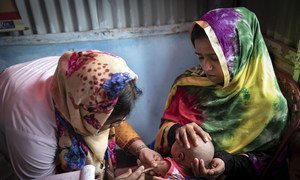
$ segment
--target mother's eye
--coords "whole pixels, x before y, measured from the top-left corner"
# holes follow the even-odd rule
[[[219,60],[217,56],[218,55],[211,55],[210,58],[214,61],[218,61]]]
[[[200,61],[204,59],[204,57],[199,55],[197,55],[197,56]]]

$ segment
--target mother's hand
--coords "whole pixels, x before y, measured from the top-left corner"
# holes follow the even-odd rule
[[[204,142],[208,142],[208,141],[212,140],[212,139],[208,133],[203,130],[200,126],[193,122],[194,123],[190,123],[183,126],[178,129],[177,129],[175,137],[176,141],[182,146],[187,147],[185,148],[190,148],[190,143],[187,137],[192,140],[193,145],[195,146],[199,145],[197,143],[197,135],[198,135],[202,138]]]
[[[215,158],[211,161],[210,166],[209,168],[206,168],[202,159],[200,160],[196,158],[195,158],[191,165],[192,165],[192,169],[195,176],[209,178],[209,179],[218,177],[218,176],[222,175],[225,170],[225,164],[223,160],[219,158]]]

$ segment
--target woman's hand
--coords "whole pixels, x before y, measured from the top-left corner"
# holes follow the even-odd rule
[[[150,148],[145,145],[143,141],[139,140],[136,140],[131,144],[129,148],[129,152],[130,152],[134,155],[140,160],[141,164],[145,166],[145,168],[152,167],[156,167],[157,163],[155,162],[163,159],[161,155],[155,151],[150,149]]]
[[[161,161],[157,161],[157,165],[154,169],[153,167],[153,171],[155,172],[155,175],[157,175],[161,177],[164,177],[167,173],[170,168],[171,164],[168,161],[164,160],[159,160]]]
[[[192,140],[193,145],[195,146],[199,145],[197,143],[197,135],[198,135],[202,138],[204,142],[208,142],[208,141],[212,140],[212,139],[208,133],[203,130],[200,126],[193,122],[194,123],[190,123],[183,126],[178,129],[177,129],[175,137],[176,141],[182,146],[189,148],[191,147],[190,143],[187,137]]]
[[[196,158],[195,158],[191,165],[192,165],[192,169],[195,176],[203,177],[208,178],[215,178],[221,175],[225,170],[225,164],[223,160],[219,158],[215,158],[211,161],[209,169],[204,166],[204,162],[202,159],[200,160]]]
[[[143,173],[144,169],[144,166],[140,166],[138,169],[133,172],[132,173],[132,169],[129,169],[126,173],[122,174],[121,175],[116,177],[115,180],[144,180],[145,178],[145,174]]]
[[[150,149],[151,148],[146,147],[142,149],[141,149],[139,153],[139,159],[143,165],[145,165],[147,167],[157,167],[157,162],[162,160],[163,159],[161,155],[155,151]]]

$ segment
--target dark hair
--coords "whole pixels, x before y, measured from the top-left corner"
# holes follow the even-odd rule
[[[134,80],[131,80],[126,84],[124,88],[120,93],[118,97],[118,100],[111,115],[111,117],[121,116],[125,116],[124,117],[129,114],[134,106],[135,103],[138,98],[142,93],[142,92],[139,88],[138,89]]]
[[[203,28],[202,28],[198,25],[196,24],[193,29],[191,35],[191,40],[194,46],[195,46],[195,40],[198,39],[203,38],[207,38],[207,36]]]

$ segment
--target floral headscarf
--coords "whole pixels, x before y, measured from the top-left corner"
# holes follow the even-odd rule
[[[216,149],[226,150],[230,153],[238,153],[269,149],[277,142],[286,124],[287,112],[287,103],[280,90],[274,73],[273,66],[260,30],[259,23],[254,13],[245,8],[220,8],[208,12],[198,21],[194,22],[192,31],[196,25],[203,28],[220,62],[224,77],[224,82],[223,86],[215,84],[203,75],[201,67],[190,68],[187,72],[177,78],[170,92],[162,120],[163,123],[157,137],[156,148],[162,151],[167,148],[166,141],[163,137],[171,122],[183,125],[192,122],[196,122],[207,132],[212,136]]]
[[[59,60],[58,65],[52,81],[52,94],[56,112],[56,117],[58,126],[59,142],[59,160],[64,171],[70,171],[80,169],[87,164],[91,164],[95,165],[97,174],[101,174],[104,164],[105,153],[111,152],[114,145],[109,139],[109,133],[112,133],[112,129],[101,130],[101,128],[107,120],[112,112],[118,100],[118,95],[124,87],[129,81],[137,79],[137,75],[128,67],[125,61],[121,58],[108,53],[94,50],[79,52],[66,52]]]

